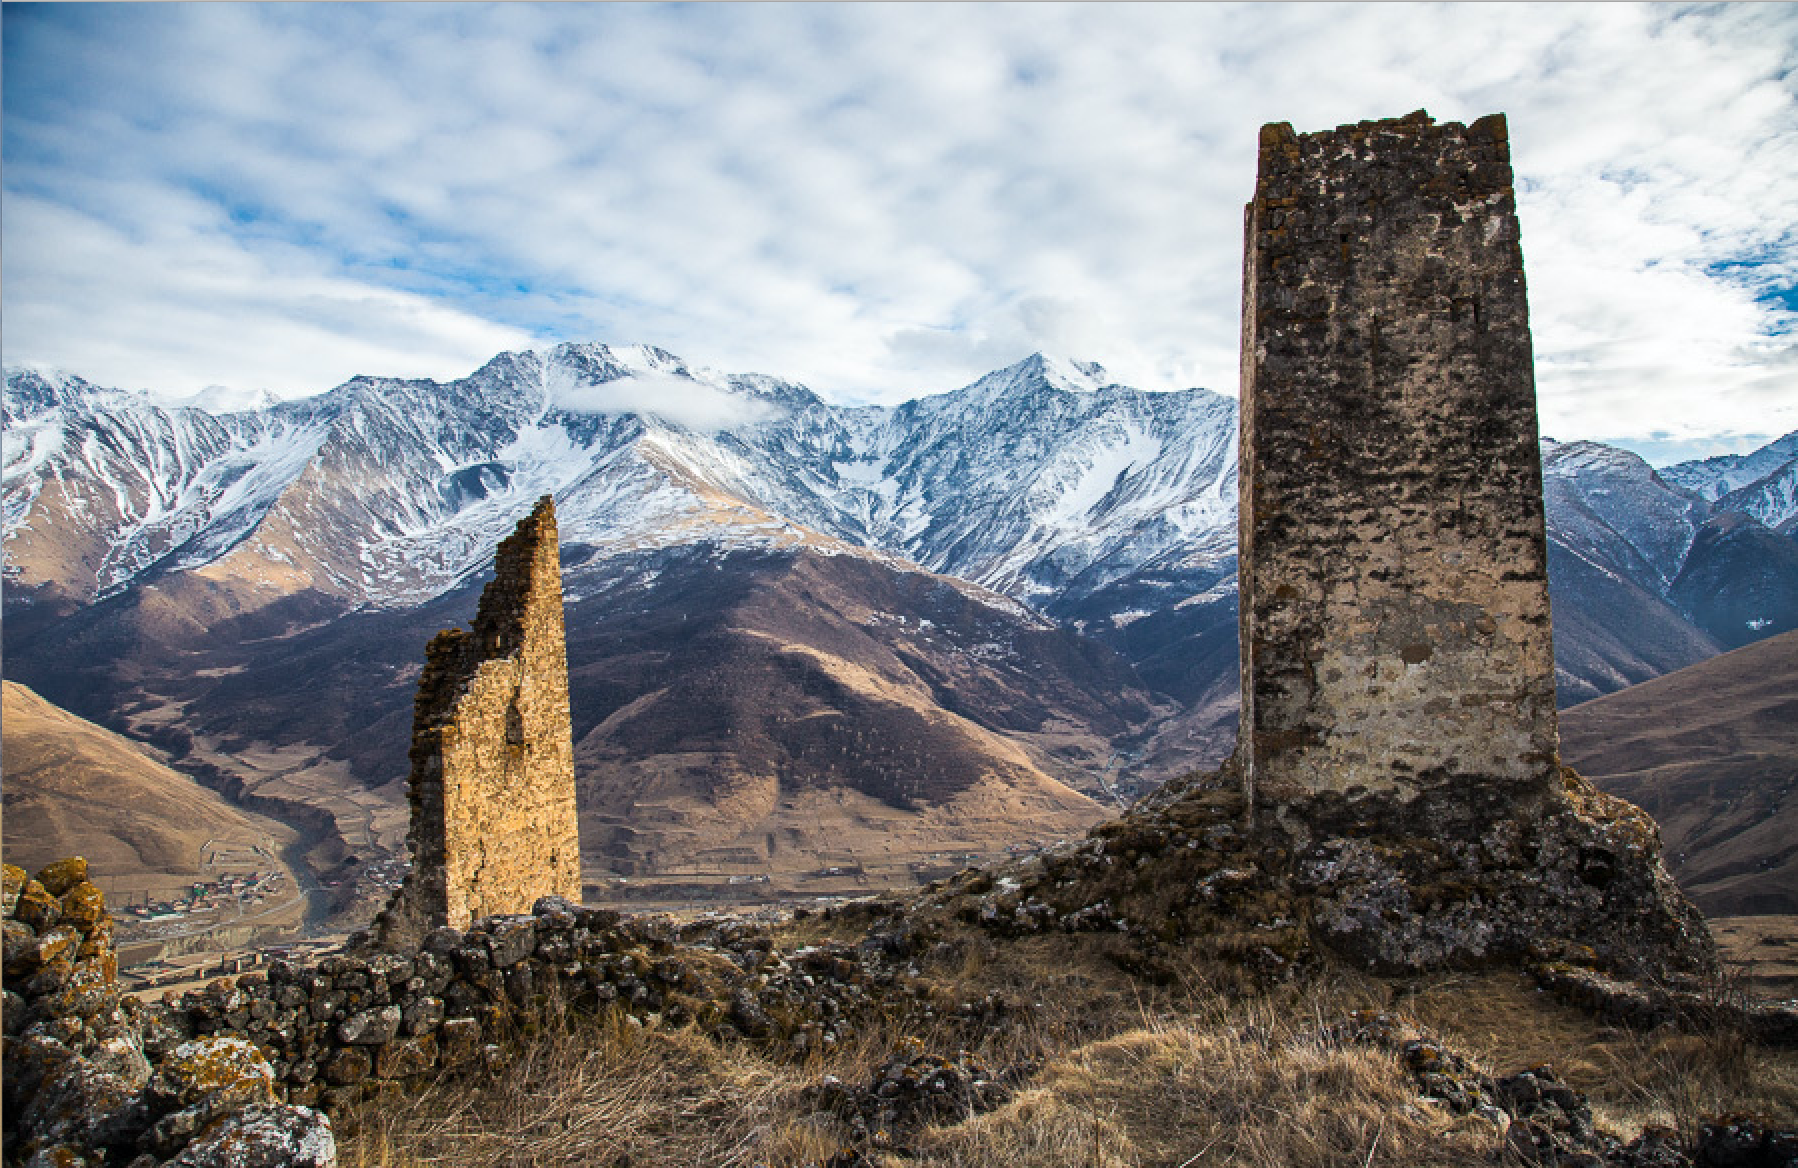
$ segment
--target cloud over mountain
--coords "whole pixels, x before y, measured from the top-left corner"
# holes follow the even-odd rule
[[[895,402],[921,388],[949,388],[1036,350],[1080,352],[1146,389],[1235,386],[1241,204],[1252,182],[1255,128],[1272,119],[1310,129],[1425,107],[1442,120],[1506,110],[1513,132],[1547,433],[1652,444],[1672,458],[1746,448],[1798,425],[1792,356],[1798,112],[1789,83],[1798,18],[1788,6],[1121,7],[467,6],[144,6],[135,10],[15,6],[5,10],[7,356],[184,395],[214,383],[296,393],[360,373],[447,376],[494,350],[590,336],[635,336],[736,369],[782,369],[835,400]]]

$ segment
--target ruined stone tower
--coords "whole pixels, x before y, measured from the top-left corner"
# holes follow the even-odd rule
[[[1284,123],[1262,129],[1256,190],[1246,212],[1241,390],[1240,513],[1242,724],[1238,761],[1253,806],[1276,806],[1309,794],[1515,798],[1544,794],[1555,777],[1557,746],[1544,520],[1530,332],[1504,116],[1438,125],[1423,113],[1300,136]]]
[[[464,929],[473,919],[496,914],[529,912],[534,901],[549,894],[580,900],[580,868],[557,528],[552,498],[544,497],[497,550],[494,579],[482,593],[472,631],[444,630],[430,642],[416,698],[409,782],[411,872],[377,923],[381,943],[396,945],[442,924]]]
[[[1258,183],[1246,213],[1240,457],[1242,720],[1237,752],[1215,772],[1170,780],[1079,846],[1022,865],[980,915],[1002,929],[1091,921],[1142,939],[1145,969],[1170,941],[1273,978],[1326,958],[1382,973],[1556,962],[1657,979],[1716,972],[1717,953],[1704,921],[1667,873],[1654,820],[1626,802],[1603,794],[1558,761],[1544,519],[1525,290],[1503,116],[1439,126],[1423,113],[1300,136],[1284,123],[1262,129]],[[946,897],[992,884],[990,871],[948,886]]]

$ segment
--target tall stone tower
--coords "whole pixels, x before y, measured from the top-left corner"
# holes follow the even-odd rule
[[[1262,128],[1255,196],[1247,208],[1241,373],[1240,514],[1242,725],[1237,758],[1253,808],[1316,795],[1515,800],[1544,794],[1556,779],[1557,739],[1544,520],[1530,332],[1504,116],[1438,125],[1421,113],[1298,136],[1286,123]]]
[[[416,698],[409,781],[411,872],[378,921],[379,941],[387,946],[408,941],[439,925],[462,928],[484,915],[527,912],[542,895],[580,898],[580,866],[557,526],[552,498],[544,497],[497,550],[494,579],[482,593],[472,631],[444,630],[430,642]]]
[[[1121,919],[1146,910],[1152,936],[1185,936],[1201,950],[1279,970],[1318,951],[1384,973],[1557,960],[1661,978],[1718,968],[1707,926],[1665,870],[1654,820],[1596,789],[1558,761],[1545,532],[1525,291],[1504,118],[1438,126],[1424,113],[1302,136],[1283,123],[1262,129],[1258,181],[1246,214],[1240,459],[1242,718],[1237,754],[1214,774],[1173,780],[1108,829],[1122,840],[1185,838],[1127,881],[1039,894],[1073,912],[1103,896]],[[1227,873],[1236,891],[1168,905],[1167,886],[1208,887]]]

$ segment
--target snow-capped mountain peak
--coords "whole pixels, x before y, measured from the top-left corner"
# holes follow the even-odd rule
[[[1234,403],[1205,391],[1150,395],[1111,384],[1099,366],[1034,355],[959,390],[893,408],[829,406],[804,386],[767,375],[717,373],[656,347],[571,343],[501,354],[458,382],[359,377],[317,397],[221,416],[136,402],[98,422],[102,429],[165,434],[164,442],[101,443],[127,453],[103,470],[71,456],[72,418],[57,419],[58,402],[92,387],[8,374],[8,395],[45,417],[45,440],[6,470],[8,540],[45,529],[34,508],[47,484],[81,480],[120,500],[94,528],[95,554],[114,566],[79,592],[111,591],[150,570],[217,564],[211,571],[343,595],[360,604],[412,603],[460,580],[538,494],[556,495],[565,539],[619,552],[699,538],[755,546],[808,539],[899,557],[1037,602],[1070,586],[1100,587],[1148,557],[1195,539],[1225,556],[1234,504]],[[175,437],[174,417],[208,432],[206,444]]]
[[[282,397],[267,389],[245,389],[221,385],[210,385],[195,393],[168,403],[171,407],[196,409],[213,414],[249,412],[269,409],[283,401]]]
[[[1768,528],[1786,533],[1798,527],[1798,431],[1794,431],[1748,454],[1721,456],[1682,463],[1661,470],[1662,477],[1725,510],[1751,515]]]

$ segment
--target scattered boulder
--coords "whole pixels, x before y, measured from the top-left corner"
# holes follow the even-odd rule
[[[279,1104],[255,1104],[234,1113],[207,1129],[166,1164],[164,1168],[334,1168],[337,1162],[335,1140],[329,1121],[320,1113],[308,1107]]]

